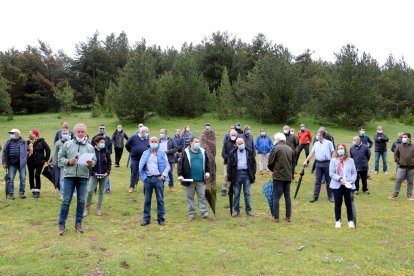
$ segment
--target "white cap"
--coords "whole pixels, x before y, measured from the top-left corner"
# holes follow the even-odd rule
[[[20,136],[20,131],[17,129],[12,129],[9,131],[9,135],[10,134],[18,133]]]

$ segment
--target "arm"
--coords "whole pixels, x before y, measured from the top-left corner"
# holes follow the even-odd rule
[[[124,132],[124,139],[127,140],[129,139],[128,135]]]
[[[108,151],[106,152],[107,166],[108,168],[106,173],[109,175],[111,171],[112,163],[111,156],[109,152]]]
[[[369,162],[371,156],[371,152],[369,148],[367,150],[367,158]]]
[[[383,141],[385,142],[389,142],[389,138],[384,134],[383,135]]]
[[[348,162],[351,164],[351,179],[350,177],[351,183],[355,183],[357,176],[357,172],[354,161],[353,159],[348,159],[352,162]]]
[[[259,138],[260,140],[259,136],[256,140],[255,147],[256,150],[259,150]]]
[[[224,143],[222,149],[222,158],[223,158],[225,163],[227,163],[228,159],[228,155],[226,151],[226,143]]]
[[[9,142],[8,140],[5,145],[3,150],[2,157],[2,163],[4,167],[8,167],[8,157],[9,145],[8,147]]]
[[[313,140],[311,132],[309,131],[308,130],[309,142],[312,142],[312,138]]]
[[[111,141],[114,145],[116,142],[115,141],[115,137],[116,131],[112,134]]]
[[[275,147],[271,150],[268,161],[268,165],[267,165],[269,170],[273,172],[274,165],[275,163],[275,159],[276,155],[277,147]]]
[[[43,146],[46,154],[44,160],[46,162],[48,162],[50,159],[51,152],[50,148],[47,143],[47,142],[43,140]]]
[[[184,156],[185,152],[183,152],[185,151],[181,152],[180,157],[177,164],[177,172],[178,178],[184,179],[183,174],[183,168]]]
[[[372,148],[373,144],[372,140],[368,137],[370,136],[367,136],[367,140],[369,148],[370,150]]]
[[[128,152],[131,152],[131,148],[132,148],[133,141],[132,136],[130,140],[129,138],[125,146],[125,147]]]
[[[313,158],[314,154],[314,146],[313,146],[311,151],[309,155],[306,159],[303,164],[305,165],[303,166],[307,166],[309,161]]]
[[[400,146],[397,146],[394,153],[394,159],[396,163],[399,163],[400,158],[399,147]]]
[[[209,178],[210,176],[210,170],[209,159],[207,153],[208,152],[204,152],[205,158],[205,178]]]
[[[59,167],[63,167],[69,165],[68,163],[70,159],[67,158],[66,147],[67,143],[63,144],[58,153],[58,165]]]
[[[167,153],[172,155],[176,153],[178,151],[176,142],[175,141],[173,138],[170,138],[168,142],[169,144],[171,140],[172,147],[170,148],[172,149],[168,149],[167,152]]]
[[[171,168],[168,161],[168,157],[167,157],[166,153],[164,153],[164,157],[163,157],[165,160],[166,165],[164,171],[163,170],[162,175],[165,178],[163,179],[164,181],[167,176],[168,178],[168,174]]]

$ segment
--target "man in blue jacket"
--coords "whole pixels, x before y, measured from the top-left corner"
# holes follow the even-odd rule
[[[357,172],[357,176],[355,184],[356,189],[355,195],[359,193],[359,179],[362,183],[362,190],[364,194],[369,194],[367,183],[368,163],[370,159],[371,153],[367,145],[363,144],[359,136],[355,136],[353,139],[353,145],[350,149],[351,158],[353,158]]]
[[[266,134],[265,130],[261,128],[260,132],[260,136],[258,136],[256,140],[255,147],[260,158],[260,164],[259,166],[260,170],[260,174],[263,174],[263,167],[264,169],[265,167],[267,172],[271,172],[267,168],[267,161],[268,163],[269,154],[273,146],[272,141]]]
[[[164,181],[169,181],[168,175],[170,170],[167,154],[163,151],[159,149],[159,141],[157,137],[151,137],[149,140],[150,148],[143,152],[142,156],[139,163],[139,170],[141,178],[144,183],[144,199],[145,197],[144,205],[143,220],[140,226],[145,226],[150,224],[151,215],[150,217],[152,193],[154,189],[155,191],[157,202],[157,210],[158,216],[157,220],[160,226],[166,225],[165,224],[164,189]]]

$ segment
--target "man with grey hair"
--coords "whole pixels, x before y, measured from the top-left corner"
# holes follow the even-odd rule
[[[295,154],[291,147],[287,145],[286,140],[285,134],[281,133],[276,133],[274,137],[276,145],[272,150],[270,154],[268,166],[269,170],[273,172],[272,176],[273,180],[273,208],[272,213],[274,222],[279,223],[279,202],[283,193],[285,200],[286,212],[286,216],[285,218],[286,222],[290,222],[291,216],[291,209],[290,186],[292,178],[291,172],[293,164],[292,162]]]
[[[149,129],[147,127],[143,126],[138,134],[135,134],[129,138],[125,146],[126,150],[130,153],[130,157],[131,165],[130,163],[131,171],[130,184],[129,193],[134,193],[136,185],[139,180],[139,162],[144,151],[146,151],[149,147],[149,138],[148,140],[149,135],[148,133]]]

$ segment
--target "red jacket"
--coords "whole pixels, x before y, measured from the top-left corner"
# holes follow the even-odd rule
[[[301,130],[298,131],[299,143],[302,144],[310,144],[312,140],[312,136],[311,132],[307,129],[304,129],[306,130],[302,132]]]

